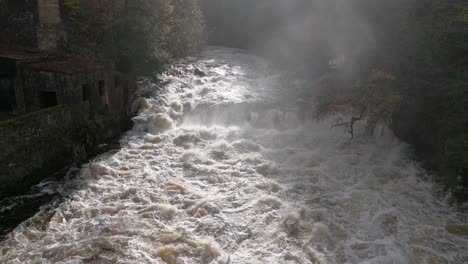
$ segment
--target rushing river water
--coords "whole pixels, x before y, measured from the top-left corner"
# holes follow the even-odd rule
[[[407,156],[407,146],[387,132],[372,138],[357,138],[349,144],[346,131],[339,128],[331,129],[329,122],[318,122],[309,118],[310,114],[302,102],[308,82],[296,80],[287,74],[273,69],[260,59],[236,50],[212,47],[199,58],[175,65],[163,75],[163,85],[157,97],[138,101],[141,111],[135,119],[135,127],[123,137],[121,150],[100,156],[82,169],[78,175],[61,184],[44,184],[43,188],[52,188],[63,197],[55,206],[44,206],[38,214],[18,226],[0,245],[0,263],[9,263],[252,263],[468,263],[468,241],[467,214],[452,208],[436,195],[437,187],[427,179],[424,171]]]

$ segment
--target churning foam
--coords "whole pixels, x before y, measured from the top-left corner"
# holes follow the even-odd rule
[[[292,79],[286,74],[272,69],[260,59],[232,49],[210,48],[201,58],[176,64],[163,75],[163,94],[135,103],[142,111],[135,119],[135,127],[122,140],[122,148],[119,152],[103,155],[82,168],[81,174],[58,188],[65,200],[53,209],[45,209],[16,228],[0,246],[0,263],[294,263],[468,263],[468,235],[467,214],[452,209],[435,195],[436,186],[425,178],[425,172],[406,155],[406,145],[388,133],[374,138],[358,138],[348,145],[346,131],[331,129],[329,123],[303,119],[296,103],[308,83]]]

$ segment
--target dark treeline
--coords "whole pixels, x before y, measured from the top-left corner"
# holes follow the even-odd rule
[[[88,0],[63,0],[63,7],[66,27],[70,37],[67,44],[67,50],[80,56],[109,60],[115,63],[116,70],[125,74],[130,74],[134,76],[151,76],[160,70],[163,65],[173,60],[193,53],[199,50],[204,43],[204,20],[197,0],[104,0],[100,1]]]
[[[280,66],[293,68],[316,80],[312,85],[318,93],[318,105],[317,116],[343,114],[341,125],[349,127],[352,137],[355,123],[365,119],[369,122],[371,128],[379,124],[389,125],[399,137],[411,144],[428,166],[438,171],[439,177],[457,196],[466,199],[466,189],[468,182],[468,2],[460,0],[397,0],[393,1],[377,0],[326,1],[322,0],[294,0],[290,1],[272,0],[202,0],[202,7],[205,13],[210,43],[245,48],[269,58]]]

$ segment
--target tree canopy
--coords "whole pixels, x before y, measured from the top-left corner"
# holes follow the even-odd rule
[[[203,17],[200,9],[197,0],[101,0],[97,1],[91,0],[65,0],[64,4],[67,15],[67,29],[71,32],[70,49],[75,52],[114,60],[119,71],[126,72],[133,71],[140,75],[151,75],[158,71],[162,65],[168,62],[172,59],[187,55],[199,49],[204,42],[204,26]]]

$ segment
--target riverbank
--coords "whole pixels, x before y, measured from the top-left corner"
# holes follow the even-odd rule
[[[49,175],[59,170],[69,163],[73,160],[73,146],[69,144],[71,140],[67,140],[72,121],[71,113],[67,107],[60,106],[5,120],[0,123],[0,149],[2,149],[0,156],[0,171],[2,171],[0,178],[0,199],[25,191],[32,185],[43,179],[41,175]]]
[[[78,163],[94,155],[101,144],[111,143],[123,133],[118,124],[109,115],[101,114],[84,115],[79,117],[73,117],[69,106],[59,106],[27,114],[0,122],[0,150],[0,172],[0,199],[23,193],[46,177],[74,163]]]
[[[117,151],[120,147],[118,140],[120,138],[115,138],[95,147],[93,151],[87,155],[84,159],[76,160],[65,160],[61,163],[57,163],[54,170],[53,167],[44,168],[41,173],[36,173],[33,178],[40,182],[32,186],[25,185],[14,192],[8,197],[4,197],[0,199],[0,241],[4,240],[6,235],[25,220],[32,217],[41,210],[44,210],[44,207],[52,209],[58,205],[65,198],[61,192],[61,190],[68,182],[73,180],[80,173],[80,167],[84,164],[91,161],[100,155]]]

